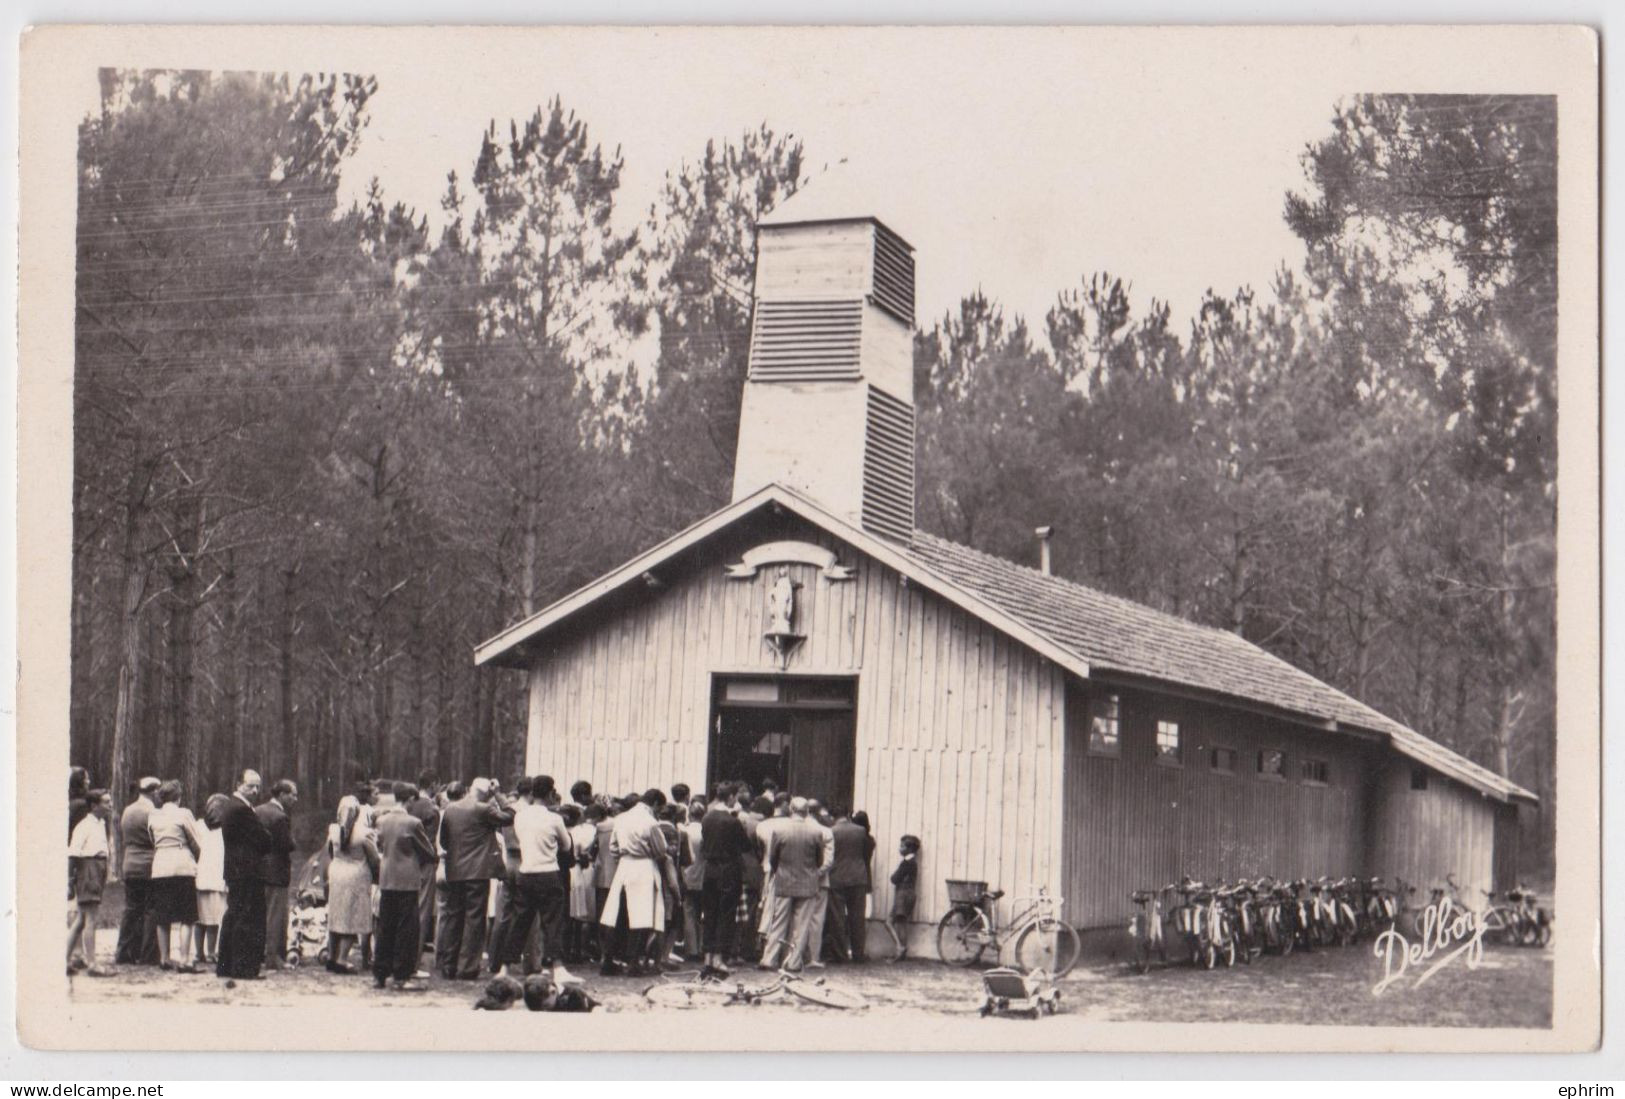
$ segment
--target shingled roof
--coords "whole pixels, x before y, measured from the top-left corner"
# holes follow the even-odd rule
[[[1398,752],[1499,800],[1537,800],[1532,793],[1376,711],[1233,633],[1204,626],[917,530],[906,547],[855,527],[796,491],[775,483],[723,508],[476,647],[475,662],[522,667],[538,638],[615,591],[634,583],[668,559],[708,539],[764,507],[785,507],[953,602],[1081,678],[1116,673],[1153,683],[1187,688],[1217,699],[1264,706],[1331,731],[1339,729],[1384,737]]]
[[[1427,738],[1231,632],[1205,626],[917,530],[907,554],[926,567],[984,599],[1085,660],[1097,672],[1115,672],[1264,705],[1327,724],[1385,735],[1401,753],[1497,798],[1537,800],[1532,793]]]

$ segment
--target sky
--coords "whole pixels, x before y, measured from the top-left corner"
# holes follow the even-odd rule
[[[1057,293],[1104,269],[1130,282],[1137,309],[1160,298],[1183,326],[1207,289],[1265,288],[1282,262],[1297,266],[1303,250],[1281,220],[1284,194],[1304,185],[1300,159],[1305,146],[1327,133],[1334,103],[1351,89],[1348,66],[1329,66],[1311,50],[1283,51],[1261,35],[1100,29],[574,29],[552,28],[465,40],[429,29],[399,49],[304,51],[310,68],[373,72],[380,83],[361,145],[347,169],[347,193],[358,198],[374,175],[387,193],[437,221],[447,171],[455,169],[466,183],[485,125],[521,119],[558,94],[607,148],[619,147],[626,161],[618,209],[627,228],[646,214],[667,171],[700,155],[708,138],[732,139],[762,122],[804,141],[810,175],[843,160],[844,188],[872,194],[874,211],[916,248],[919,316],[934,321],[978,287],[1039,329]]]
[[[494,118],[502,130],[558,93],[606,147],[620,146],[626,163],[619,203],[628,220],[645,214],[666,171],[701,154],[707,139],[735,137],[762,122],[803,139],[812,175],[844,158],[845,188],[873,191],[875,212],[916,247],[920,317],[936,319],[978,287],[1039,327],[1056,294],[1104,268],[1132,283],[1137,307],[1154,297],[1170,302],[1176,318],[1190,317],[1206,287],[1267,286],[1281,262],[1300,263],[1303,250],[1281,220],[1284,193],[1302,186],[1301,151],[1325,132],[1340,91],[1299,61],[1300,92],[1292,89],[1279,51],[1263,51],[1259,62],[1218,42],[1172,36],[1149,50],[1102,33],[974,31],[967,34],[894,30],[840,34],[770,31],[749,34],[669,29],[608,34],[587,48],[574,35],[536,35],[442,72],[398,71],[387,61],[374,67],[380,86],[348,183],[358,191],[375,174],[388,195],[435,216],[449,168],[467,180],[484,126]]]

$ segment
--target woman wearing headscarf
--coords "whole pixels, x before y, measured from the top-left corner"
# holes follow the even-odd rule
[[[340,800],[335,821],[328,829],[329,856],[327,905],[330,952],[327,968],[336,973],[356,973],[348,960],[351,944],[362,939],[364,954],[372,929],[372,905],[373,867],[378,865],[378,853],[360,800],[353,795]]]

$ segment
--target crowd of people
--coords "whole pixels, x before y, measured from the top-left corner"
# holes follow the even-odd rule
[[[637,974],[695,962],[717,977],[744,963],[791,971],[864,961],[875,845],[867,815],[780,790],[772,783],[721,782],[705,798],[684,784],[607,797],[580,780],[564,795],[549,775],[520,778],[509,791],[489,777],[441,785],[425,774],[415,782],[369,781],[341,799],[316,862],[315,888],[293,902],[326,904],[326,969],[342,975],[369,971],[377,988],[421,989],[428,953],[439,976],[452,981],[547,974],[557,988],[580,983],[567,966],[597,964],[602,975]],[[259,774],[245,769],[231,795],[211,794],[198,817],[186,808],[181,783],[144,777],[115,824],[125,901],[115,962],[246,980],[285,963],[294,847],[290,816],[300,794],[291,780],[277,781],[263,798]],[[110,975],[97,960],[93,941],[115,827],[112,796],[76,767],[70,774],[70,888],[76,905],[68,940],[68,974]],[[907,835],[900,841],[891,907],[883,924],[902,958],[916,894],[919,840]]]
[[[180,781],[145,777],[136,782],[135,796],[114,821],[111,791],[91,787],[83,768],[72,768],[69,781],[69,889],[75,908],[69,927],[67,973],[111,977],[116,970],[99,964],[94,943],[105,884],[115,877],[123,883],[124,903],[114,960],[117,965],[150,965],[186,974],[202,973],[210,966],[219,977],[255,979],[268,959],[279,963],[285,940],[293,844],[289,813],[299,798],[296,784],[282,779],[262,800],[260,775],[244,770],[232,795],[215,793],[205,801],[201,819],[183,804],[186,793]],[[111,866],[115,828],[118,841],[116,872]]]

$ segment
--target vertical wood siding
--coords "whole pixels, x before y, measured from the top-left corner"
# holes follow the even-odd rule
[[[1367,864],[1368,874],[1404,878],[1423,892],[1452,873],[1469,905],[1483,901],[1479,890],[1493,889],[1495,853],[1495,818],[1499,803],[1435,772],[1430,772],[1427,790],[1411,789],[1412,763],[1395,756],[1372,777],[1371,826]]]
[[[1369,750],[1357,741],[1297,728],[1261,715],[1147,693],[1073,683],[1066,695],[1066,777],[1064,799],[1064,888],[1069,919],[1083,929],[1123,923],[1133,911],[1131,891],[1168,884],[1187,874],[1203,881],[1270,875],[1283,878],[1360,874],[1364,863],[1364,786]],[[1088,754],[1088,705],[1090,694],[1116,693],[1120,700],[1120,756],[1110,757]],[[1167,766],[1156,760],[1156,724],[1160,719],[1180,723],[1182,767]],[[1286,781],[1262,780],[1255,769],[1260,749],[1279,749],[1286,753]],[[1306,758],[1327,762],[1330,782],[1323,786],[1302,783],[1299,763]],[[1216,745],[1237,751],[1235,774],[1215,773],[1209,755]]]
[[[705,781],[713,675],[777,671],[776,658],[762,639],[767,617],[764,580],[728,580],[722,567],[759,542],[795,538],[824,545],[857,571],[852,580],[831,583],[812,566],[789,566],[799,589],[798,627],[808,638],[790,656],[787,675],[855,675],[858,680],[854,808],[867,810],[876,829],[875,910],[888,911],[898,839],[909,832],[923,839],[917,921],[935,921],[946,908],[945,878],[983,878],[1016,896],[1059,887],[1064,673],[1026,648],[811,526],[789,521],[735,529],[671,574],[659,590],[642,589],[546,647],[532,665],[527,769],[552,775],[564,785],[584,777],[597,789],[615,791]]]

